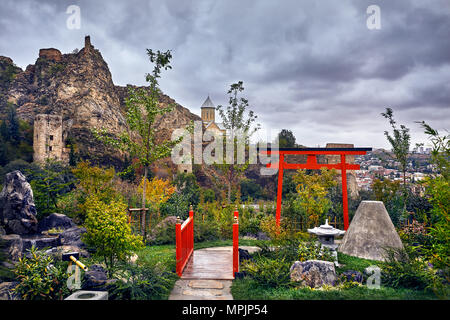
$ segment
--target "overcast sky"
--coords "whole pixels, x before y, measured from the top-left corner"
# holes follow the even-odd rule
[[[427,142],[420,126],[413,121],[424,120],[442,132],[449,128],[450,110],[450,1],[336,0],[287,1],[279,0],[244,0],[102,1],[38,1],[0,0],[0,55],[11,57],[17,65],[23,68],[35,62],[40,48],[54,47],[66,54],[84,46],[84,36],[89,34],[93,45],[100,50],[110,69],[115,85],[145,84],[145,73],[152,70],[144,49],[173,50],[172,70],[163,73],[160,84],[163,91],[196,114],[200,114],[200,107],[208,93],[215,104],[226,104],[229,85],[240,80],[244,82],[244,93],[263,128],[275,130],[285,128],[293,131],[299,143],[309,146],[323,146],[328,142],[352,143],[361,147],[389,147],[382,131],[389,129],[388,122],[380,114],[387,107],[391,107],[397,120],[411,129],[412,143]],[[72,15],[65,12],[70,5],[80,6],[80,29],[69,29],[66,22]],[[368,29],[374,12],[367,13],[368,5],[377,5],[380,9],[380,29]]]

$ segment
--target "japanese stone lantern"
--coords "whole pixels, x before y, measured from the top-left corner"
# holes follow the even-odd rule
[[[337,250],[338,244],[333,243],[336,236],[342,236],[345,232],[345,231],[337,229],[328,224],[328,220],[327,218],[325,224],[320,226],[321,227],[316,227],[312,229],[307,229],[308,232],[317,235],[318,239],[322,246],[328,248],[331,252],[335,259],[335,265],[338,266],[337,257],[337,253],[336,248]]]

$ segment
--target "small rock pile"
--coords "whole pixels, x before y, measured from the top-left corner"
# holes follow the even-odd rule
[[[296,261],[291,267],[290,272],[290,276],[291,280],[296,282],[300,282],[302,286],[308,286],[312,288],[316,288],[320,287],[324,285],[334,286],[338,279],[336,275],[334,263],[333,262],[317,260],[309,260],[304,262]]]

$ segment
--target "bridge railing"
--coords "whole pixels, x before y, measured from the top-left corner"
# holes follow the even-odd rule
[[[177,275],[181,277],[183,270],[192,254],[194,249],[194,215],[192,205],[189,212],[189,217],[182,225],[179,217],[177,217],[176,230],[176,269]]]
[[[237,208],[234,212],[233,234],[233,277],[235,277],[235,273],[240,271],[239,270],[239,218]]]

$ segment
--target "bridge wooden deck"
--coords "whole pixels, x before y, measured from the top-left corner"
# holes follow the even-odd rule
[[[232,247],[219,247],[215,248],[209,248],[194,250],[194,251],[183,272],[181,279],[190,279],[233,280],[233,266]]]

